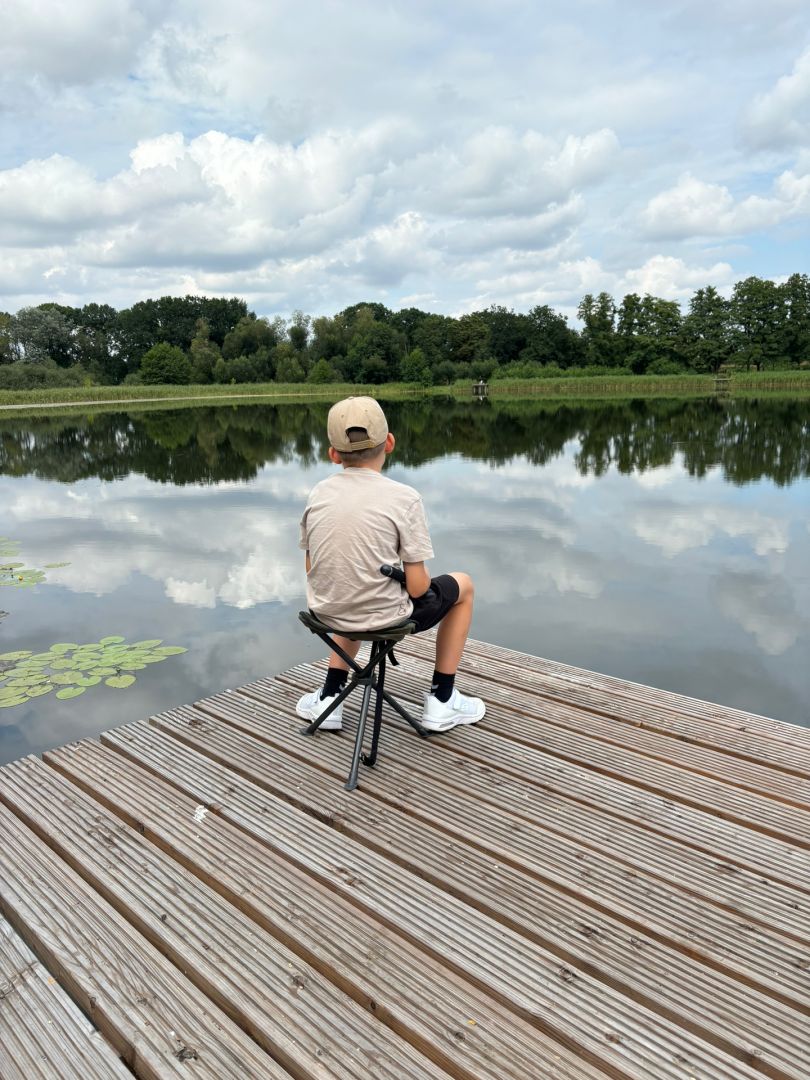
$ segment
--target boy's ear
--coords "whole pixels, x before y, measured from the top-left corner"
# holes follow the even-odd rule
[[[334,464],[338,465],[343,464],[339,453],[335,448],[330,446],[328,452],[329,460]]]
[[[396,442],[395,436],[389,431],[384,444],[385,448],[385,453],[389,454],[393,452]]]

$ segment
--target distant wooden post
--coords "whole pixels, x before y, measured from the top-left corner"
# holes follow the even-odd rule
[[[482,399],[488,397],[488,384],[482,379],[475,383],[474,383],[472,388],[474,397]]]
[[[730,387],[731,375],[728,369],[721,367],[715,374],[715,395],[719,397],[726,397],[730,396],[731,389]]]

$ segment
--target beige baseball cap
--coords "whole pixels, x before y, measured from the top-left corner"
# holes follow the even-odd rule
[[[376,447],[384,442],[389,430],[385,415],[377,400],[366,396],[358,396],[344,399],[333,405],[328,414],[327,431],[330,444],[335,450],[345,453]],[[350,441],[348,431],[353,428],[365,429],[368,437],[359,441]]]

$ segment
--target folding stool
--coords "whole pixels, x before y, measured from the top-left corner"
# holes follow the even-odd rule
[[[318,636],[349,665],[354,674],[327,709],[314,721],[301,729],[302,735],[313,735],[328,716],[359,686],[364,687],[350,771],[345,788],[350,791],[357,787],[360,762],[371,768],[376,762],[382,718],[383,700],[410,724],[420,736],[426,737],[431,734],[391,695],[384,688],[386,662],[398,663],[393,651],[394,646],[416,630],[416,624],[408,619],[388,627],[371,631],[346,631],[326,625],[310,611],[301,611],[298,618],[310,631]],[[361,667],[331,638],[332,633],[352,640],[371,643],[370,657],[365,667]],[[376,690],[374,721],[370,753],[363,753],[364,734],[372,690]]]

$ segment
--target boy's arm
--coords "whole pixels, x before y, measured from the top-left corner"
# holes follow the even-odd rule
[[[406,588],[408,593],[411,598],[417,598],[423,595],[427,591],[430,586],[431,579],[424,562],[412,562],[414,563],[403,562],[403,566],[406,578]]]
[[[307,573],[309,573],[311,569],[311,562],[309,550],[307,550],[305,554],[305,568]]]

